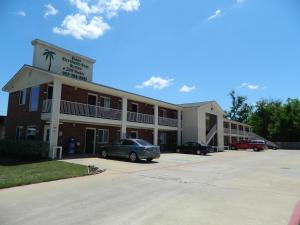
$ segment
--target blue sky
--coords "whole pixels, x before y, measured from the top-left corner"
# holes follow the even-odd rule
[[[300,97],[300,4],[299,0],[212,0],[208,1],[190,0],[183,1],[165,0],[53,0],[47,1],[23,0],[1,2],[1,24],[1,51],[0,82],[1,88],[15,74],[23,64],[31,64],[33,49],[30,42],[37,38],[93,58],[97,61],[94,67],[94,81],[103,84],[174,103],[181,103],[211,100],[216,100],[226,110],[230,104],[228,94],[231,89],[235,89],[239,95],[246,95],[252,104],[262,98],[283,99]],[[8,94],[1,91],[0,96],[1,107],[0,114],[6,114]]]

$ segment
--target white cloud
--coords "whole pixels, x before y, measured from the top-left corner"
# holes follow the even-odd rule
[[[208,21],[215,19],[220,16],[221,16],[221,9],[217,9],[214,14],[207,18]]]
[[[45,17],[52,16],[56,15],[58,12],[59,11],[50,4],[46,4],[48,5],[44,5],[45,9],[44,15]]]
[[[25,11],[22,10],[14,13],[16,15],[25,17],[26,15]]]
[[[54,27],[53,32],[64,35],[71,35],[78,39],[88,38],[93,39],[97,38],[103,35],[110,27],[107,20],[111,19],[113,17],[118,15],[122,11],[128,12],[137,11],[140,6],[140,0],[96,0],[92,1],[88,0],[69,0],[71,4],[76,7],[77,11],[75,14],[70,14],[66,16],[59,27]]]
[[[71,4],[75,6],[80,12],[87,15],[90,14],[102,14],[109,18],[111,18],[118,15],[119,12],[122,11],[130,12],[138,10],[140,6],[140,1],[138,0],[98,0],[93,3],[95,4],[89,4],[89,0],[70,0]]]
[[[152,76],[149,80],[145,81],[141,84],[140,85],[136,85],[136,88],[140,88],[151,87],[155,89],[159,89],[160,90],[165,88],[171,85],[174,80],[174,79],[158,77],[154,76]]]
[[[179,90],[180,92],[187,93],[192,91],[195,90],[196,87],[195,86],[191,86],[183,85]]]
[[[259,85],[255,84],[247,83],[243,83],[238,87],[241,88],[247,88],[251,90],[255,90],[259,88]]]
[[[74,15],[70,15],[66,16],[59,28],[58,26],[53,28],[53,32],[64,35],[71,35],[77,39],[83,40],[82,39],[84,38],[95,39],[103,35],[106,31],[110,29],[110,26],[106,23],[105,23],[101,17],[94,16],[91,20],[88,20],[85,15],[80,14],[76,14]]]

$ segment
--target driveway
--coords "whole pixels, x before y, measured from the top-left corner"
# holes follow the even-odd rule
[[[209,156],[202,156],[178,154],[163,154],[157,163],[131,163],[119,160],[108,160],[95,158],[67,160],[75,163],[96,165],[101,168],[107,168],[106,172],[98,175],[44,183],[8,189],[0,190],[0,225],[48,225],[59,224],[126,225],[151,225],[155,224],[170,225],[264,225],[283,225],[287,224],[295,205],[300,198],[300,151],[274,151],[270,150],[265,152],[235,151],[214,153]]]

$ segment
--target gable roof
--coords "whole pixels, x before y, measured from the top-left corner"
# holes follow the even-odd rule
[[[198,102],[194,103],[190,103],[180,104],[180,106],[184,108],[197,107],[201,107],[205,105],[212,104],[214,104],[220,111],[224,113],[224,111],[221,107],[216,101],[212,100],[210,101]]]

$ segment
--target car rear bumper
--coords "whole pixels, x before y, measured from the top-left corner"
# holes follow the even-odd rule
[[[155,159],[160,158],[160,153],[159,152],[157,153],[143,154],[141,154],[139,155],[139,159]]]

